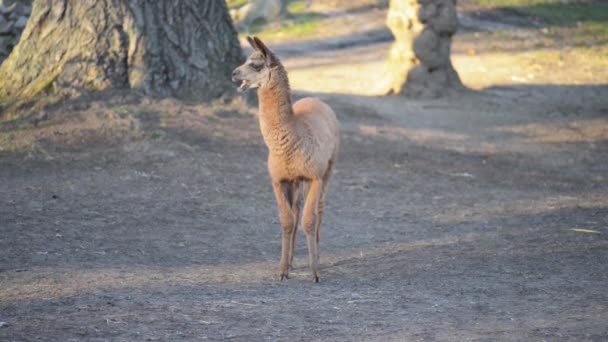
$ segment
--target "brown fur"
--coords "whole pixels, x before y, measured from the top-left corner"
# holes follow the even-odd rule
[[[303,182],[304,200],[302,224],[306,235],[309,253],[309,264],[315,281],[319,280],[318,264],[319,258],[320,229],[324,208],[324,195],[339,149],[339,126],[335,113],[327,104],[316,98],[304,98],[292,105],[291,94],[287,74],[281,63],[258,38],[249,39],[255,51],[245,64],[236,69],[233,74],[234,80],[248,80],[250,84],[258,87],[260,129],[269,151],[268,168],[279,209],[280,221],[283,229],[282,250],[279,275],[281,279],[288,278],[288,270],[292,263],[300,208],[298,202],[299,185]],[[264,59],[264,68],[259,70],[247,66],[256,66],[260,59]]]

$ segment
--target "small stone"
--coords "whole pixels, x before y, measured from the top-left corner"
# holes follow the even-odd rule
[[[24,16],[22,16],[18,18],[14,25],[15,28],[17,29],[21,29],[25,28],[26,25],[28,20],[28,17]]]
[[[16,0],[0,0],[0,6],[5,6],[3,7],[9,6],[16,2]]]
[[[272,22],[279,18],[281,11],[281,0],[255,0],[248,3],[248,4],[238,9],[238,12],[234,14],[238,21],[246,26],[260,22]]]
[[[5,52],[3,53],[8,54],[8,46],[10,41],[10,37],[4,36],[0,36],[0,53]]]
[[[10,22],[6,22],[2,25],[0,25],[0,35],[4,35],[11,34],[12,32],[13,26],[13,22],[8,21]]]
[[[4,4],[3,8],[2,9],[2,13],[6,15],[7,14],[13,13],[17,8],[18,7],[18,3],[17,4],[16,2],[10,5],[8,5]]]
[[[8,327],[10,325],[6,322],[0,322],[0,328]]]

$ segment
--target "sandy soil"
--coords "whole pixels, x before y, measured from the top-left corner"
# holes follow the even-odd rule
[[[520,64],[526,57],[516,53],[467,53],[482,39],[465,32],[456,44],[454,62],[471,91],[457,97],[433,101],[374,96],[388,42],[339,46],[315,43],[275,47],[289,69],[296,98],[313,94],[326,100],[337,111],[343,127],[343,150],[329,191],[321,245],[321,283],[313,284],[308,273],[304,240],[300,237],[292,279],[280,283],[276,278],[280,248],[280,227],[265,165],[266,153],[252,109],[240,103],[207,105],[116,96],[85,103],[76,101],[47,111],[42,115],[49,123],[35,129],[42,134],[32,152],[2,153],[0,163],[0,323],[0,341],[199,341],[203,340],[270,341],[608,341],[608,91],[602,80],[545,62],[532,79]],[[95,117],[66,127],[66,119]]]

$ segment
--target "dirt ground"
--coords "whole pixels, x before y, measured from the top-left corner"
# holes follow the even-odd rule
[[[442,100],[417,100],[373,95],[389,43],[381,39],[343,46],[329,42],[274,45],[290,72],[296,99],[310,94],[323,98],[337,111],[342,127],[342,153],[329,189],[321,245],[321,283],[313,284],[306,265],[307,250],[300,231],[294,270],[289,281],[277,281],[281,231],[265,164],[266,154],[253,109],[240,102],[208,105],[116,95],[88,102],[76,101],[36,114],[47,122],[30,130],[40,137],[29,150],[0,153],[0,341],[8,341],[490,341],[607,341],[608,333],[608,87],[584,68],[531,60],[527,52],[467,52],[489,43],[472,28],[456,37],[454,63],[471,91]],[[25,139],[21,132],[12,132],[9,139]],[[565,59],[577,56],[556,51]]]

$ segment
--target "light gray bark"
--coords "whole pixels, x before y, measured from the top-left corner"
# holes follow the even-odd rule
[[[387,24],[395,37],[395,42],[390,50],[388,60],[390,92],[416,97],[437,97],[464,88],[457,73],[453,67],[450,57],[450,52],[452,37],[459,25],[456,9],[456,0],[391,0],[387,20]]]
[[[176,96],[206,100],[218,97],[235,89],[230,80],[231,70],[241,61],[242,53],[237,36],[224,1],[201,0],[36,0],[33,5],[32,14],[19,43],[0,68],[0,98],[29,98],[45,91],[70,93],[111,88],[124,88],[141,89],[147,94],[163,96]]]

